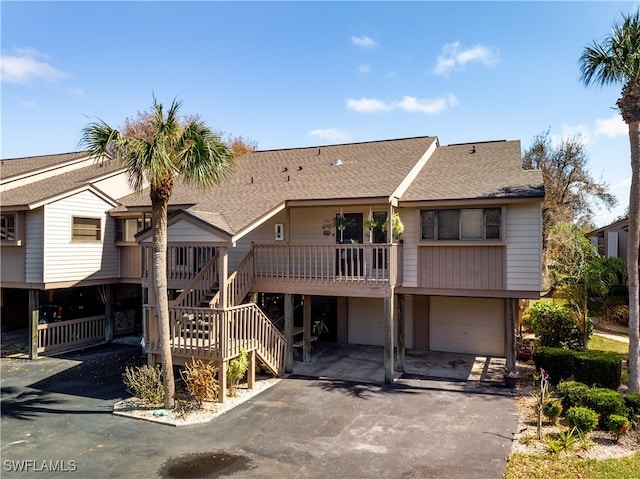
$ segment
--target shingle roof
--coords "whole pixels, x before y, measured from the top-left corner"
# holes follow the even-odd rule
[[[0,161],[0,177],[4,179],[37,171],[66,163],[70,161],[77,160],[88,156],[86,152],[74,152],[70,153],[8,159],[4,159]]]
[[[26,185],[0,192],[0,205],[4,208],[28,208],[32,205],[44,203],[48,199],[58,197],[67,193],[89,185],[97,179],[116,172],[123,168],[113,161],[105,161],[101,163],[97,163],[60,174],[54,175],[43,180],[30,183]],[[26,166],[10,165],[14,175],[19,175],[18,171],[35,171],[26,169],[31,168],[36,164],[51,166],[48,158],[68,156],[66,161],[72,157],[76,159],[86,157],[86,153],[81,154],[55,155],[45,158],[41,163],[35,158],[8,160],[19,162],[25,161]]]
[[[544,197],[544,190],[542,174],[539,170],[523,170],[521,166],[520,141],[495,141],[444,146],[440,146],[428,161],[426,165],[402,197],[400,202],[463,199]]]
[[[239,158],[236,172],[231,178],[205,194],[177,182],[169,204],[195,205],[189,210],[219,212],[224,218],[224,222],[219,217],[216,226],[234,234],[287,200],[315,200],[389,197],[400,184],[432,143],[436,141],[435,136],[315,147],[252,152]],[[149,205],[148,194],[128,196],[119,200],[128,207]],[[335,160],[341,160],[341,166],[331,166]]]

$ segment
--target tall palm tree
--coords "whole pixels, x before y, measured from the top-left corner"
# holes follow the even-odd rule
[[[594,84],[602,86],[616,84],[622,84],[621,96],[616,103],[625,122],[628,126],[631,156],[632,177],[629,208],[629,238],[627,260],[629,291],[629,392],[640,392],[640,350],[639,337],[640,316],[639,267],[640,231],[640,10],[635,13],[623,16],[621,23],[615,23],[610,34],[600,42],[595,41],[585,48],[580,59],[581,81],[587,86]]]
[[[92,156],[98,158],[108,155],[122,164],[127,173],[129,184],[139,192],[149,183],[152,209],[153,257],[154,286],[162,354],[163,383],[165,395],[165,408],[169,409],[174,406],[175,387],[170,341],[167,281],[167,218],[168,202],[174,187],[174,180],[178,178],[203,190],[220,183],[230,171],[232,166],[232,153],[209,128],[197,118],[189,118],[181,123],[177,113],[182,103],[175,99],[166,113],[154,97],[153,107],[150,113],[139,116],[135,123],[128,122],[122,132],[99,120],[88,124],[82,131],[81,144]]]

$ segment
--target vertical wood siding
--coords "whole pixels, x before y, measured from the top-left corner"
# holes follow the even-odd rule
[[[418,286],[418,247],[417,242],[420,237],[419,215],[416,209],[400,209],[399,212],[405,228],[403,236],[404,241],[403,250],[403,269],[402,286],[413,287]]]
[[[114,232],[115,224],[114,219],[107,216],[106,211],[112,206],[90,192],[86,191],[45,206],[44,253],[44,282],[71,281],[86,279],[100,279],[117,278],[119,274],[119,253],[114,243]],[[102,224],[102,242],[80,242],[72,241],[72,216],[79,216],[101,218]]]
[[[27,282],[38,283],[43,282],[44,270],[43,272],[44,262],[44,207],[26,213],[25,247],[25,276]]]
[[[542,287],[541,283],[542,269],[541,247],[542,249],[541,212],[540,203],[534,204],[510,205],[507,208],[506,223],[506,237],[507,241],[506,254],[506,286],[508,290],[540,291]]]
[[[505,286],[504,246],[426,246],[419,249],[419,285],[424,288],[447,289],[503,290]]]

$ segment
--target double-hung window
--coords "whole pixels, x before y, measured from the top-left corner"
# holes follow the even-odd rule
[[[7,242],[15,242],[17,238],[16,237],[16,214],[2,214],[0,217],[0,241]]]
[[[101,218],[79,217],[73,217],[72,222],[72,241],[77,242],[98,242],[102,240],[101,222]]]
[[[465,209],[421,210],[421,240],[455,241],[459,240],[468,241],[501,240],[501,208],[469,208]]]

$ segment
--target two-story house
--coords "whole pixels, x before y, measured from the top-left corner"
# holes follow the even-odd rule
[[[170,289],[171,345],[176,364],[194,357],[218,362],[222,368],[245,347],[276,374],[292,369],[294,349],[300,347],[303,360],[309,360],[312,342],[321,334],[334,342],[383,346],[385,379],[391,382],[395,368],[402,369],[406,349],[459,352],[504,357],[513,365],[518,300],[538,298],[541,288],[541,203],[545,194],[541,172],[521,169],[519,141],[497,141],[441,146],[435,136],[255,152],[238,157],[236,170],[229,180],[203,194],[177,182],[170,203],[168,234],[168,285]],[[151,210],[147,192],[126,194],[121,176],[117,193],[107,189],[107,176],[122,173],[108,162],[85,167],[104,168],[105,181],[72,181],[73,171],[45,181],[36,200],[22,197],[34,188],[17,185],[2,192],[3,228],[12,214],[15,231],[3,238],[2,258],[3,308],[9,306],[5,288],[32,290],[111,283],[125,289],[113,295],[122,298],[130,285],[142,285],[144,340],[151,364],[159,361],[160,349],[150,266],[152,239],[146,222]],[[77,218],[94,218],[91,241],[80,241],[75,235]],[[54,230],[62,231],[63,242],[50,245],[48,239]],[[84,186],[58,193],[53,189],[69,182]],[[5,241],[11,242],[11,255],[5,253]],[[6,256],[14,266],[5,267]]]
[[[168,229],[169,285],[173,292],[171,324],[175,360],[179,362],[195,356],[212,359],[237,354],[231,343],[238,344],[269,323],[261,314],[281,298],[273,316],[284,315],[284,340],[265,332],[263,340],[284,349],[285,369],[291,370],[293,346],[302,345],[304,359],[308,359],[317,321],[325,322],[331,338],[337,342],[384,346],[386,380],[391,381],[394,368],[403,364],[405,348],[469,353],[506,357],[512,364],[518,299],[538,299],[541,288],[541,204],[544,194],[541,172],[521,169],[519,141],[499,141],[440,146],[435,136],[256,152],[240,157],[234,177],[205,195],[178,184],[170,202],[173,210]],[[156,362],[160,351],[152,307],[144,328],[150,361]],[[144,195],[125,197],[111,215],[130,215],[149,207]],[[150,286],[147,270],[152,235],[147,230],[136,237],[143,248],[144,287]],[[404,227],[401,237],[393,236],[394,226],[401,222]],[[296,307],[302,311],[302,319],[296,319]],[[210,308],[215,314],[206,314],[200,307]],[[279,352],[262,353],[279,358]],[[219,350],[230,348],[229,355]]]

